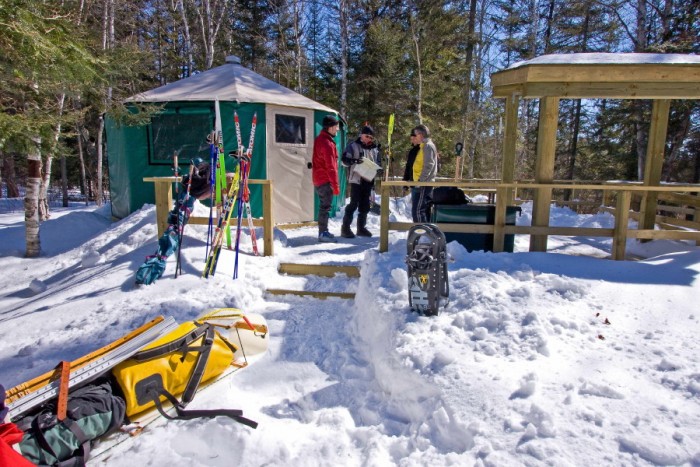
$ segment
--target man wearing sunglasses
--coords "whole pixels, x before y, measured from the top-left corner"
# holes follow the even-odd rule
[[[437,174],[437,151],[436,147],[430,138],[430,133],[428,127],[421,124],[412,129],[410,136],[411,142],[413,146],[408,155],[405,173],[403,178],[405,181],[434,182]],[[432,197],[433,187],[411,187],[412,214],[412,220],[416,223],[424,223],[430,221],[430,210]]]

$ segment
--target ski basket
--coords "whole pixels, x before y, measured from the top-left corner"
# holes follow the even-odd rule
[[[62,421],[57,421],[55,401],[47,404],[37,413],[20,419],[16,424],[26,434],[18,445],[23,456],[37,465],[53,465],[63,467],[84,465],[89,456],[91,440],[98,438],[120,427],[123,422],[125,413],[125,403],[122,398],[113,394],[109,381],[101,384],[94,384],[82,387],[69,394],[67,402],[67,417]]]
[[[133,416],[155,407],[167,419],[188,419],[202,417],[227,416],[254,428],[258,425],[242,417],[242,410],[208,410],[184,411],[185,407],[193,398],[200,384],[214,379],[224,373],[234,361],[234,354],[238,348],[214,329],[215,325],[211,323],[193,321],[181,325],[175,330],[159,339],[136,354],[130,359],[114,367],[112,371],[125,396],[127,416]],[[167,400],[177,411],[177,416],[167,415],[163,405]],[[182,396],[179,401],[176,396]]]
[[[408,268],[408,280],[409,302],[411,308],[426,315],[437,315],[441,304],[447,305],[449,298],[449,286],[447,268],[446,240],[444,235],[434,224],[419,224],[412,227],[409,231],[407,241],[407,255],[405,260]]]

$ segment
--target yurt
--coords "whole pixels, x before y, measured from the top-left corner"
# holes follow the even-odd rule
[[[312,184],[311,165],[314,139],[322,129],[321,122],[326,115],[339,116],[336,111],[274,82],[241,65],[239,57],[229,56],[224,65],[131,97],[126,102],[160,104],[163,110],[152,116],[148,124],[141,126],[126,126],[107,116],[106,127],[112,216],[122,218],[139,209],[146,203],[155,203],[154,184],[143,181],[144,177],[173,176],[173,156],[177,154],[179,166],[187,166],[192,158],[199,157],[209,161],[210,148],[205,137],[215,130],[217,107],[220,113],[225,155],[238,148],[234,111],[239,115],[242,145],[248,147],[253,115],[257,114],[250,179],[272,180],[273,189],[273,215],[275,224],[316,220],[319,203]],[[251,183],[251,206],[255,217],[262,216],[262,188]],[[341,129],[336,137],[339,155],[345,140],[345,128],[341,121]],[[345,176],[339,163],[341,188],[344,194]],[[342,199],[339,195],[334,201],[333,212],[341,205]],[[228,172],[233,160],[229,159]]]

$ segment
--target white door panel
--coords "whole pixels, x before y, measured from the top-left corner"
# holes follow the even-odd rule
[[[275,223],[301,222],[314,220],[314,190],[310,166],[312,160],[313,142],[313,127],[314,123],[312,110],[267,105],[266,109],[267,135],[267,168],[268,178],[273,181],[273,214]],[[294,122],[294,133],[292,137],[282,129],[278,129],[277,125],[284,125],[288,119]],[[297,143],[281,142],[285,137],[290,138],[296,138]]]

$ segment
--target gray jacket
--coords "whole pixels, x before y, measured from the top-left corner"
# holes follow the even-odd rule
[[[419,179],[416,181],[425,182],[434,182],[437,174],[437,150],[435,145],[430,138],[424,139],[422,168]]]
[[[349,183],[359,184],[363,180],[359,174],[354,171],[355,167],[358,160],[363,159],[371,160],[373,162],[379,165],[379,151],[377,146],[373,144],[369,147],[365,147],[358,138],[358,139],[349,143],[343,152],[341,159],[342,166],[349,167],[348,175],[349,179]]]

